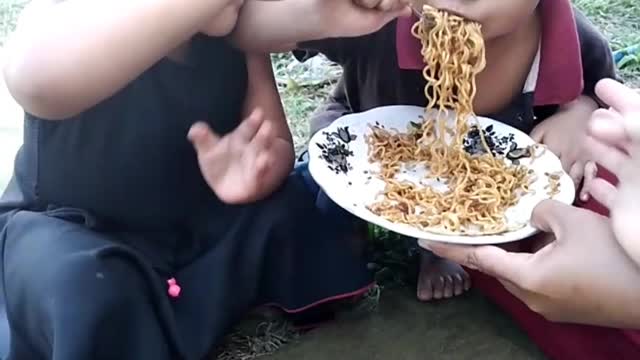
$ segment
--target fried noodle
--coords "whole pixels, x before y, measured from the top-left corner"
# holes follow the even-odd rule
[[[413,25],[412,34],[422,42],[421,52],[425,64],[423,75],[427,83],[424,90],[427,102],[424,120],[406,132],[385,129],[380,126],[372,126],[367,138],[369,161],[380,164],[379,176],[385,183],[385,188],[376,201],[368,206],[369,210],[392,222],[409,224],[430,232],[446,234],[495,234],[513,230],[514,224],[508,226],[505,211],[516,204],[522,194],[529,192],[531,173],[526,167],[508,164],[501,158],[493,156],[481,132],[481,139],[485,151],[479,155],[470,155],[464,150],[463,141],[470,129],[468,119],[474,120],[473,102],[476,92],[476,77],[485,67],[485,48],[480,24],[426,5],[420,20]],[[405,167],[424,165],[428,170],[428,178],[446,184],[446,190],[407,181],[398,180],[396,176]],[[453,127],[448,120],[449,109],[455,116]],[[517,223],[516,227],[525,226]]]

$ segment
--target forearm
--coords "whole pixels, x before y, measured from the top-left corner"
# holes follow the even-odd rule
[[[237,47],[246,51],[259,52],[280,52],[289,51],[295,48],[297,43],[303,41],[315,40],[323,38],[324,29],[321,23],[321,16],[314,11],[318,0],[280,0],[278,1],[248,1],[244,4],[234,31],[230,37],[231,42]]]
[[[277,161],[270,170],[264,180],[259,197],[266,197],[279,187],[292,170],[295,159],[293,141],[281,100],[276,84],[269,55],[263,54],[247,54],[247,66],[249,81],[244,108],[245,115],[249,114],[257,108],[263,110],[265,121],[269,121],[274,134],[273,146],[278,155]]]
[[[226,0],[73,0],[36,0],[23,14],[8,52],[8,60],[4,72],[8,88],[17,101],[29,112],[47,119],[59,119],[76,115],[112,95],[174,49],[191,38],[201,26],[226,4]]]

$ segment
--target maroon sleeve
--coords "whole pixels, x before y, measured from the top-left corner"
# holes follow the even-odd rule
[[[595,95],[595,86],[597,82],[605,78],[611,78],[620,80],[616,72],[616,67],[608,41],[605,37],[582,12],[575,9],[577,28],[580,41],[583,70],[584,88],[584,94],[592,97],[600,102]]]

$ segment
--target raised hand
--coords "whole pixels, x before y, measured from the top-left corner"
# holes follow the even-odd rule
[[[610,214],[614,233],[620,243],[625,249],[636,261],[640,261],[640,246],[638,241],[640,206],[640,142],[640,94],[615,81],[607,79],[599,82],[596,88],[597,95],[606,103],[612,107],[608,110],[602,109],[595,112],[591,119],[589,130],[591,137],[585,145],[585,149],[597,163],[616,175],[619,181],[618,188],[604,180],[599,178],[592,180],[588,186],[589,193],[597,200],[610,209]]]
[[[257,109],[233,131],[225,136],[221,136],[213,132],[206,123],[198,123],[193,125],[188,135],[196,151],[201,172],[205,180],[221,201],[232,204],[246,203],[255,201],[266,195],[265,190],[272,181],[272,175],[270,170],[277,168],[276,164],[279,159],[287,158],[292,149],[291,143],[284,139],[276,137],[272,123],[265,120],[262,110]]]

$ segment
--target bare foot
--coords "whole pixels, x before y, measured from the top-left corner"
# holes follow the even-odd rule
[[[418,299],[422,301],[430,301],[436,299],[450,298],[454,296],[457,296],[470,289],[471,283],[470,278],[466,271],[459,265],[446,259],[439,258],[429,251],[421,250],[420,261],[420,270],[418,278],[417,295]]]

